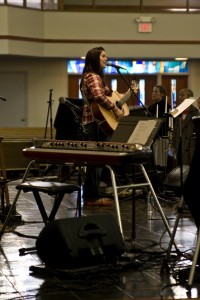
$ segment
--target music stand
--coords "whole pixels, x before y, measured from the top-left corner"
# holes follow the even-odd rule
[[[151,147],[161,126],[163,121],[157,118],[147,117],[126,116],[120,119],[118,126],[111,138],[111,142],[133,143],[140,144],[139,138],[141,138],[141,145],[144,135],[144,131],[143,133],[144,126],[150,127],[151,122],[151,131],[146,137],[146,143],[142,146]],[[135,163],[134,165],[128,166],[128,168],[131,167],[131,171],[133,177],[133,181],[137,187],[141,185],[141,187],[147,187],[142,183],[138,183],[138,180],[136,180],[136,175],[144,176],[144,169],[142,169],[140,164]],[[135,209],[135,191],[133,188],[132,197],[132,237],[134,240],[136,235],[135,232],[135,224],[134,222],[136,214]],[[158,206],[159,204],[155,194],[152,187],[150,190]],[[154,166],[155,164],[154,159],[154,155],[152,154],[151,161],[148,161],[149,164]],[[140,168],[140,173],[136,174],[136,168]],[[136,130],[137,132],[135,138],[138,139],[134,141],[134,134]],[[155,168],[153,168],[154,175],[156,171]],[[162,214],[160,206],[159,208]],[[149,177],[148,180],[150,182]],[[124,173],[124,168],[123,171]]]
[[[117,127],[117,128],[113,134],[110,141],[113,142],[123,142],[128,143],[130,138],[136,127],[140,121],[143,122],[141,121],[147,122],[152,120],[155,121],[155,126],[152,130],[151,134],[149,135],[147,140],[145,144],[143,144],[144,146],[151,147],[162,124],[162,120],[157,118],[140,116],[133,116],[129,115],[121,118]],[[134,144],[134,141],[130,142]]]
[[[137,143],[142,144],[145,146],[152,148],[152,145],[155,140],[163,121],[161,119],[150,117],[130,116],[130,115],[120,119],[117,129],[116,129],[111,138],[111,142]],[[142,140],[138,140],[138,136],[136,141],[133,135],[135,131],[136,126],[143,122],[142,126],[146,124],[147,124],[147,128],[151,126],[149,125],[152,120],[154,123],[151,133],[146,137],[146,141],[144,144],[143,141],[143,137],[145,137],[145,134],[141,133],[140,138],[141,136]],[[153,169],[153,176],[155,177],[156,172],[155,165],[155,158],[153,153],[152,158],[152,159],[149,163],[149,168],[152,172]],[[158,182],[157,178],[156,177],[156,182]],[[130,172],[132,173],[132,168]],[[135,170],[133,173],[135,174]],[[125,178],[127,178],[126,175]]]

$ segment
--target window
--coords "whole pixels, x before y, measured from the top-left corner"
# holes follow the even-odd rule
[[[47,9],[58,10],[58,9],[70,11],[97,11],[128,12],[139,12],[143,13],[147,12],[166,12],[171,13],[175,12],[186,13],[191,13],[200,12],[200,1],[198,0],[162,0],[98,0],[26,0],[0,0],[0,4],[22,6],[37,9]]]
[[[171,104],[172,110],[175,106],[176,108],[176,95],[177,97],[176,92],[176,79],[172,79],[171,82]]]
[[[120,69],[120,72],[126,74],[149,74],[170,73],[188,73],[188,61],[140,61],[142,60],[134,61],[130,61],[132,60],[127,61],[115,60],[117,61],[113,61],[110,63],[115,64],[121,66],[126,69]],[[69,60],[67,66],[67,70],[69,74],[81,74],[83,70],[84,64],[84,60]],[[107,66],[105,70],[105,73],[110,74],[116,74],[117,70],[113,67],[109,66]]]

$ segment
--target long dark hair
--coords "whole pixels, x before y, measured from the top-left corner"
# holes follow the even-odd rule
[[[82,87],[82,83],[84,74],[86,73],[93,72],[99,75],[102,79],[103,81],[104,75],[103,71],[100,67],[100,56],[103,50],[104,52],[105,50],[104,48],[100,46],[101,47],[96,47],[89,50],[86,55],[85,60],[85,65],[83,70],[82,75],[80,86],[80,88]]]

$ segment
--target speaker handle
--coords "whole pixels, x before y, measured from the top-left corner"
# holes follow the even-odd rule
[[[96,225],[98,224],[90,223],[86,223],[88,224],[84,224],[80,229],[78,233],[79,237],[82,238],[90,238],[96,236],[101,236],[106,235],[107,232],[106,231],[103,227]]]

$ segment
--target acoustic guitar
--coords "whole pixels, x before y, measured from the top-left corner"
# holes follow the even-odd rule
[[[109,135],[113,134],[117,127],[119,122],[116,117],[113,111],[105,109],[104,107],[96,102],[92,102],[91,107],[92,112],[93,116],[95,119],[99,124],[99,126],[103,132]],[[122,107],[124,111],[124,116],[128,116],[129,114],[129,108],[126,103],[130,98],[132,94],[130,90],[129,90],[126,94],[122,96],[116,91],[113,92],[111,97],[107,97],[111,102],[115,104],[118,102]]]

